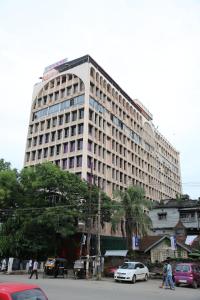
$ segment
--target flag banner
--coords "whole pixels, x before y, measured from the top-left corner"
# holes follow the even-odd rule
[[[140,238],[139,236],[133,236],[132,239],[132,249],[135,250],[139,250]]]
[[[172,250],[176,250],[177,249],[176,244],[176,237],[175,236],[171,236],[170,238],[171,244],[171,248]]]

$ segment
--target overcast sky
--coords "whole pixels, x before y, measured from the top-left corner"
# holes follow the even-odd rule
[[[42,74],[44,67],[64,58],[71,60],[89,53],[131,97],[139,99],[153,115],[153,123],[180,153],[183,193],[187,193],[194,199],[200,197],[200,142],[199,133],[200,123],[199,119],[200,113],[200,0],[98,0],[52,0],[0,0],[0,101],[1,105],[0,114],[0,157],[11,162],[12,166],[22,170],[33,86]]]

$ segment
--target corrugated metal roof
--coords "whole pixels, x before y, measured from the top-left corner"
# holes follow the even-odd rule
[[[126,257],[127,255],[128,250],[109,250],[107,251],[106,251],[104,256],[119,256]]]

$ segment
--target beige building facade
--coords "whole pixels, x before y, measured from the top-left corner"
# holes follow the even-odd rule
[[[131,185],[138,185],[144,188],[148,199],[155,201],[168,198],[174,198],[181,193],[181,182],[179,153],[158,131],[153,124],[152,114],[136,99],[131,99],[121,88],[90,56],[87,55],[69,62],[65,60],[46,68],[40,82],[34,86],[31,110],[25,154],[24,166],[31,166],[50,160],[64,170],[70,171],[102,188],[110,197],[115,189],[124,189]]]

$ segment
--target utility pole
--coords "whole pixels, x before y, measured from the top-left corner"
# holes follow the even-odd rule
[[[89,267],[90,255],[90,251],[91,233],[92,218],[91,213],[91,198],[92,188],[93,170],[93,165],[91,162],[91,171],[90,175],[89,190],[89,199],[88,208],[87,229],[87,251],[86,268],[86,279],[90,278],[89,277]]]
[[[98,201],[98,229],[97,227],[98,233],[97,231],[98,236],[97,245],[97,280],[101,280],[101,247],[100,243],[101,229],[101,191],[99,188]]]

